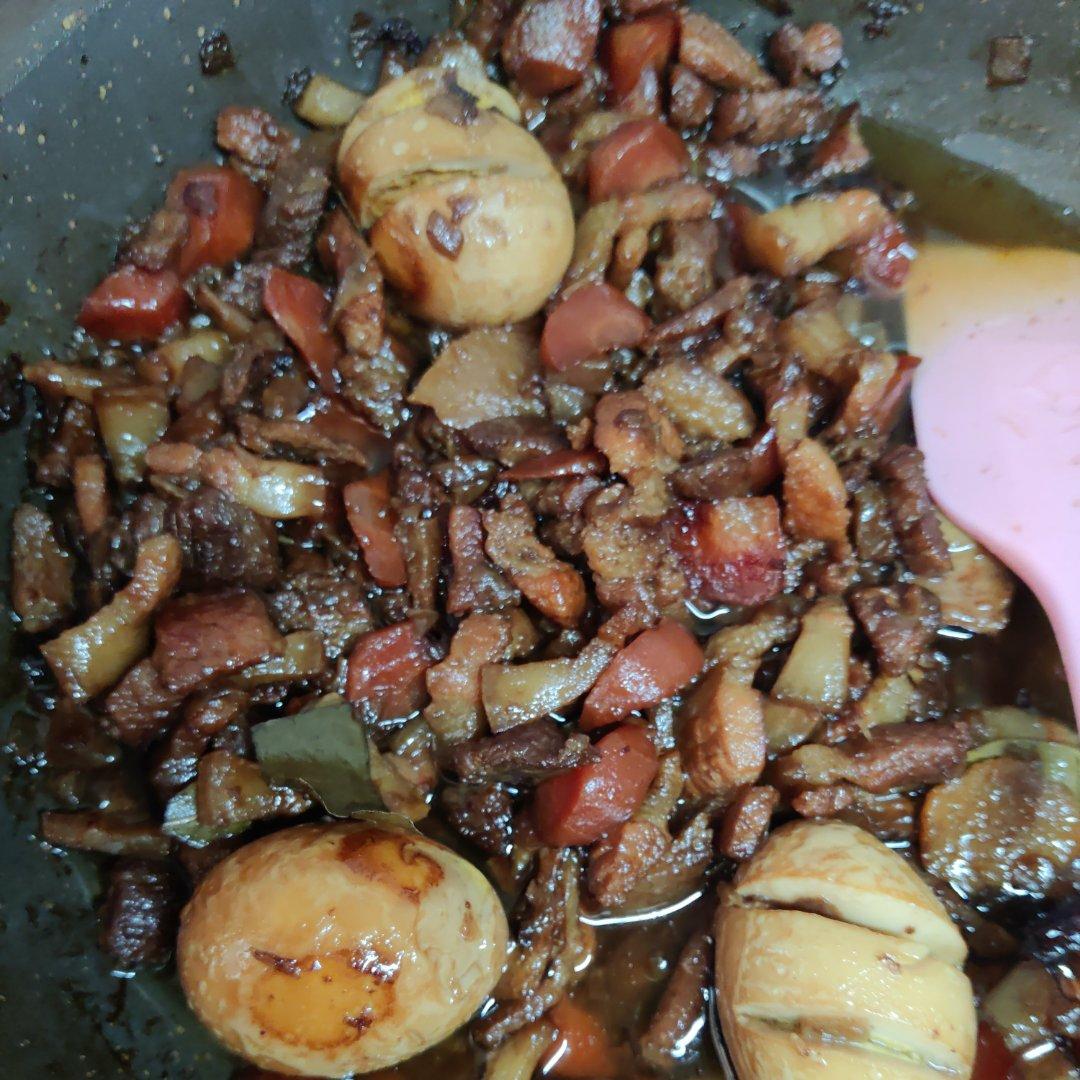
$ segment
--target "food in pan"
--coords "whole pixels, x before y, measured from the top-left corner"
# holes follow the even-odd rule
[[[1029,707],[1040,681],[1003,695],[994,669],[1053,664],[1049,645],[1033,656],[1038,614],[1007,572],[935,509],[902,413],[917,358],[889,348],[862,302],[901,289],[913,251],[903,220],[909,196],[874,177],[855,107],[832,105],[826,88],[842,73],[842,40],[830,24],[782,25],[760,54],[703,12],[642,2],[604,11],[592,0],[481,1],[425,46],[398,20],[365,38],[386,42],[378,88],[368,96],[318,74],[293,90],[301,127],[245,101],[222,110],[214,133],[221,157],[180,170],[82,305],[69,346],[23,367],[39,401],[30,446],[31,483],[14,518],[12,595],[32,705],[17,740],[55,802],[40,824],[47,843],[103,857],[102,944],[120,969],[175,964],[194,1013],[259,1075],[529,1077],[716,1076],[705,1018],[714,997],[723,1041],[741,1076],[1062,1077],[1075,1067],[1079,750],[1072,726]]]

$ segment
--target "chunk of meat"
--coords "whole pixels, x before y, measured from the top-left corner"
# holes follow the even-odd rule
[[[17,508],[12,520],[12,549],[11,592],[12,604],[25,633],[36,634],[48,630],[70,613],[74,604],[74,561],[71,555],[59,542],[52,520],[47,513],[30,503],[24,503]]]
[[[318,241],[320,255],[325,265],[334,271],[339,283],[331,311],[330,322],[341,334],[348,349],[368,358],[376,356],[382,344],[384,331],[384,309],[383,276],[373,253],[365,240],[352,224],[343,209],[338,208],[330,214]]]
[[[701,337],[714,328],[733,312],[744,305],[750,293],[752,279],[744,274],[728,281],[714,293],[685,311],[655,326],[646,338],[645,345],[650,348],[676,342],[682,339]]]
[[[715,797],[723,802],[730,800],[739,788],[756,782],[764,768],[766,760],[766,741],[762,695],[720,667],[712,672],[689,697],[682,709],[679,742],[690,790],[697,796]]]
[[[688,499],[698,501],[710,501],[735,496],[757,495],[769,488],[780,475],[781,466],[774,429],[766,426],[744,445],[707,450],[688,461],[673,474],[672,480],[676,493]]]
[[[284,640],[271,622],[264,602],[250,590],[216,593],[190,594],[170,603],[160,612],[155,621],[156,644],[152,659],[166,687],[174,692],[188,692],[221,675],[232,673],[282,654],[284,650]]]
[[[528,945],[513,952],[497,991],[495,1007],[473,1024],[472,1036],[481,1047],[488,1049],[498,1046],[512,1033],[536,1021],[581,978],[595,951],[595,932],[580,920],[580,866],[578,853],[568,850],[546,849],[539,852],[536,872],[526,889],[515,920],[517,940]],[[534,1070],[537,1058],[530,1057],[525,1067],[526,1074]]]
[[[515,16],[503,40],[501,56],[506,70],[528,93],[541,97],[569,88],[581,82],[596,53],[600,28],[601,10],[599,0],[527,0]]]
[[[913,446],[897,446],[887,451],[877,462],[876,471],[889,505],[892,522],[897,533],[904,561],[914,573],[933,575],[942,574],[950,570],[952,565],[948,549],[928,488],[924,470],[922,453]]]
[[[870,165],[871,155],[862,138],[859,125],[859,113],[857,105],[853,104],[840,111],[829,132],[815,148],[809,163],[808,174],[818,180],[858,173]]]
[[[656,367],[646,375],[642,385],[645,393],[674,423],[680,434],[691,440],[704,439],[727,442],[745,438],[753,433],[756,422],[756,415],[748,399],[727,380],[703,366],[686,359],[677,359]]]
[[[638,1044],[642,1058],[653,1068],[664,1073],[671,1071],[686,1054],[686,1048],[701,1020],[707,1004],[707,990],[712,978],[712,942],[704,929],[693,933],[681,950],[655,1011]]]
[[[219,113],[216,123],[216,142],[249,177],[264,185],[282,157],[295,149],[298,141],[295,136],[280,126],[274,117],[262,109],[251,107],[228,106]]]
[[[677,622],[666,620],[654,629],[646,630],[619,652],[603,672],[585,699],[579,725],[584,730],[590,730],[622,720],[634,711],[653,707],[681,690],[699,675],[704,665],[704,654],[694,637]]]
[[[143,819],[132,819],[128,815],[96,810],[46,811],[41,815],[40,830],[42,838],[54,847],[95,852],[100,854],[142,856],[150,858],[165,858],[169,851],[169,840],[161,831],[157,823]]]
[[[678,59],[680,63],[711,83],[726,89],[768,90],[775,85],[774,79],[761,68],[753,56],[720,24],[701,12],[683,9],[680,13],[681,29]]]
[[[535,534],[536,521],[526,502],[522,498],[506,497],[499,511],[484,511],[483,522],[487,537],[485,547],[489,557],[540,612],[563,626],[575,626],[583,615],[587,599],[585,584],[577,570],[557,557]]]
[[[746,498],[727,498],[715,502],[689,504],[684,507],[674,537],[675,548],[687,574],[705,601],[749,605],[761,604],[782,590],[786,548],[777,501],[771,496]]]
[[[800,273],[836,249],[867,241],[890,217],[877,194],[866,189],[855,189],[838,194],[811,195],[799,201],[759,215],[745,207],[737,208],[739,235],[750,263],[781,277]]]
[[[839,746],[805,745],[778,760],[774,768],[777,786],[804,785],[823,787],[848,782],[874,794],[912,790],[951,779],[961,774],[972,739],[970,722],[965,719],[943,721],[908,722],[875,728],[866,736],[857,736]]]
[[[578,477],[590,477],[603,472],[606,467],[606,462],[602,455],[593,451],[561,450],[550,454],[529,458],[517,465],[500,473],[500,479],[518,482],[529,480],[554,480]]]
[[[156,749],[151,758],[150,780],[161,801],[165,802],[182,788],[196,779],[199,761],[214,743],[230,741],[233,733],[247,734],[246,714],[250,705],[249,694],[233,689],[199,692],[189,699],[180,722],[175,725],[165,741]]]
[[[169,506],[166,516],[166,529],[176,535],[183,549],[185,578],[193,584],[201,587],[224,586],[271,587],[278,581],[281,572],[277,533],[272,521],[236,503],[227,494],[210,487],[202,487]]]
[[[160,271],[176,264],[181,250],[188,237],[188,215],[181,209],[162,208],[152,214],[125,244],[119,255],[119,261],[150,271]]]
[[[329,191],[337,135],[330,132],[319,132],[309,135],[294,149],[290,148],[278,161],[273,171],[268,194],[255,238],[255,262],[294,270],[300,268],[309,257]]]
[[[466,782],[475,783],[502,782],[520,784],[567,772],[595,758],[587,737],[580,734],[565,735],[551,718],[542,718],[493,736],[470,740],[454,746],[448,756],[449,767]]]
[[[598,493],[586,506],[586,519],[581,535],[581,544],[593,577],[593,582],[599,601],[611,611],[635,603],[662,611],[688,598],[690,591],[686,574],[676,553],[672,532],[666,521],[658,521],[654,514],[642,512],[633,493],[620,484]]]
[[[38,482],[54,488],[61,488],[70,485],[73,463],[76,458],[95,452],[98,448],[95,419],[92,409],[80,400],[67,398],[49,431],[49,445],[36,462],[35,477]]]
[[[556,452],[566,447],[565,436],[545,417],[524,417],[506,417],[477,423],[470,426],[466,433],[468,441],[478,454],[512,467],[529,458],[537,455]]]
[[[716,98],[715,93],[705,80],[683,64],[676,64],[671,71],[670,80],[669,107],[671,120],[676,126],[684,129],[700,127],[706,123],[712,114]]]
[[[737,138],[753,146],[766,146],[786,141],[807,139],[828,129],[829,114],[823,98],[817,92],[791,89],[728,93],[720,96],[714,115],[714,122],[710,137],[719,142]]]
[[[498,784],[445,784],[439,792],[439,809],[451,827],[464,839],[489,856],[505,855],[510,851],[512,832],[513,808],[511,797],[506,788]]]
[[[311,808],[313,798],[304,791],[267,782],[258,763],[224,749],[215,749],[200,759],[197,772],[195,798],[199,822],[212,828],[229,828],[274,817],[298,815]]]
[[[912,584],[892,587],[866,587],[855,590],[850,597],[851,607],[874,648],[880,670],[889,675],[899,675],[909,670],[929,646],[941,623],[941,608],[937,596],[921,586]]]
[[[589,852],[588,875],[589,891],[598,904],[605,908],[617,908],[625,904],[635,886],[642,881],[659,861],[670,844],[670,837],[665,828],[653,821],[635,818],[620,825],[595,842]]]
[[[144,747],[164,734],[175,720],[183,703],[185,693],[172,690],[165,685],[158,670],[150,660],[146,658],[132,667],[105,699],[105,708],[109,718],[111,731],[117,739],[130,746]]]
[[[123,968],[163,964],[169,957],[173,948],[181,900],[180,884],[170,863],[151,859],[129,857],[120,859],[110,870],[107,890],[101,913],[101,946]]]
[[[773,34],[769,43],[769,56],[773,67],[787,86],[792,86],[804,81],[807,76],[816,77],[824,74],[834,68],[843,58],[843,41],[841,32],[831,23],[815,22],[801,30],[792,23],[786,23]]]
[[[594,409],[595,428],[593,438],[596,447],[607,457],[612,471],[626,476],[638,469],[654,469],[665,473],[674,470],[683,453],[682,441],[668,417],[642,391],[624,391],[604,395]]]
[[[338,370],[342,380],[341,394],[353,409],[377,427],[390,433],[402,423],[405,406],[405,392],[415,364],[414,354],[397,339],[387,333],[374,356],[368,357],[359,353],[347,352],[338,360]]]
[[[431,700],[423,712],[428,725],[444,744],[451,744],[465,741],[480,735],[482,730],[481,671],[485,665],[507,660],[511,651],[512,629],[510,616],[501,614],[473,614],[464,619],[454,633],[448,656],[440,663],[428,669],[426,679]]]
[[[72,471],[72,479],[76,509],[83,534],[90,538],[103,529],[108,519],[110,507],[105,461],[100,455],[90,454],[74,459]]]
[[[484,534],[480,511],[472,507],[456,505],[450,509],[448,521],[448,538],[452,567],[446,602],[447,612],[458,617],[473,612],[496,610],[513,605],[519,601],[520,594],[488,559],[484,550]]]
[[[726,811],[717,840],[717,849],[724,856],[737,862],[744,862],[752,858],[767,834],[773,814],[781,797],[776,789],[768,785],[748,787],[740,791]]]
[[[894,220],[886,220],[866,238],[841,248],[826,259],[828,268],[842,277],[860,282],[874,295],[887,295],[895,293],[903,286],[915,255],[915,250],[901,224]]]
[[[322,642],[327,659],[333,661],[349,652],[359,636],[371,630],[373,620],[364,589],[355,578],[330,570],[313,569],[289,574],[281,589],[268,597],[268,606],[275,621],[282,633],[315,632]]]
[[[655,283],[658,294],[676,311],[685,311],[710,296],[717,289],[717,264],[722,244],[722,236],[719,223],[710,218],[689,222],[672,222],[664,225],[664,248],[657,259]]]
[[[358,640],[349,657],[345,695],[350,702],[361,704],[374,717],[383,720],[405,717],[423,705],[427,696],[424,675],[434,661],[431,648],[414,621],[409,620],[365,633]]]

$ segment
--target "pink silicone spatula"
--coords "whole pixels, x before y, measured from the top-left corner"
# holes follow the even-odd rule
[[[991,551],[1029,585],[1048,613],[1063,657],[1076,717],[1080,720],[1080,255],[1044,249],[1000,250],[943,245],[923,251],[905,305],[909,348],[924,359],[916,374],[912,398],[917,440],[925,455],[930,490],[945,514]]]

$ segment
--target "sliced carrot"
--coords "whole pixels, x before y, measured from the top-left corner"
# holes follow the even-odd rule
[[[189,309],[188,298],[177,275],[170,271],[151,272],[132,266],[125,266],[108,275],[85,299],[77,318],[78,324],[96,337],[130,343],[156,339],[171,325],[184,317]]]
[[[622,720],[633,711],[654,706],[679,691],[700,674],[704,664],[704,654],[696,639],[682,625],[666,619],[657,627],[643,632],[617,654],[600,676],[585,700],[579,723],[580,729],[591,730]]]
[[[550,846],[589,845],[615,826],[627,820],[642,802],[657,772],[658,760],[656,749],[644,729],[625,723],[616,728],[594,746],[599,758],[563,774],[545,780],[537,788],[534,796],[533,813],[540,838]]]
[[[243,256],[252,246],[263,201],[262,193],[249,179],[234,169],[215,165],[205,165],[180,171],[169,187],[165,204],[172,209],[181,210],[187,215],[188,236],[180,252],[178,269],[181,276],[186,277],[203,266],[224,266]]]
[[[554,308],[548,317],[541,336],[540,353],[543,364],[553,371],[564,371],[586,360],[617,348],[638,346],[652,326],[650,318],[610,284],[598,283],[579,288]]]
[[[343,349],[327,326],[330,305],[321,287],[313,280],[275,267],[270,273],[264,286],[263,305],[278,326],[296,347],[316,378],[320,388],[329,393],[336,391],[338,379],[337,365]]]
[[[590,154],[587,164],[590,201],[594,203],[644,190],[661,181],[678,178],[687,171],[690,161],[685,145],[679,135],[660,121],[652,119],[637,119],[623,124],[597,144]]]
[[[678,19],[671,12],[660,12],[612,27],[607,33],[602,48],[602,55],[616,99],[625,98],[637,85],[644,71],[649,70],[659,73],[665,68],[675,47],[678,33]]]
[[[362,549],[368,570],[379,585],[390,588],[398,588],[407,582],[406,562],[399,542],[394,531],[396,516],[390,504],[388,473],[384,472],[346,485],[342,492],[348,522]]]
[[[563,998],[549,1010],[547,1016],[557,1029],[557,1041],[542,1065],[541,1072],[545,1075],[561,1077],[571,1080],[606,1080],[616,1075],[617,1065],[615,1052],[609,1036],[595,1016],[581,1005],[568,998]]]

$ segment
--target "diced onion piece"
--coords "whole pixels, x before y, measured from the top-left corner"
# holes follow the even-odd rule
[[[189,360],[196,357],[215,365],[221,365],[227,362],[231,356],[232,348],[228,335],[220,331],[205,329],[175,339],[159,347],[154,354],[165,363],[172,382],[179,381]]]
[[[114,684],[148,648],[150,635],[148,621],[153,612],[172,592],[179,580],[182,564],[182,551],[178,540],[172,535],[164,534],[145,541],[139,548],[133,578],[111,601],[82,624],[65,631],[41,649],[63,690],[76,701],[82,701],[95,696]]]
[[[941,577],[918,579],[919,583],[935,594],[941,603],[941,616],[943,625],[960,627],[978,633],[995,633],[1007,626],[1011,603],[1015,589],[1015,580],[1005,567],[963,530],[939,513],[942,532],[948,546],[953,568]]]
[[[829,597],[819,601],[803,616],[801,632],[773,688],[772,694],[778,701],[792,702],[829,712],[837,710],[846,701],[848,692],[848,669],[854,624],[842,600]]]
[[[322,74],[313,74],[293,107],[297,117],[317,128],[328,129],[343,127],[350,121],[366,99],[364,95]]]
[[[164,394],[160,389],[151,387],[126,387],[99,391],[94,398],[94,406],[99,428],[116,479],[122,483],[133,483],[141,479],[144,471],[146,450],[163,437],[169,424],[169,410]]]
[[[449,344],[439,355],[413,390],[410,399],[414,404],[430,406],[442,422],[454,428],[463,429],[482,421],[512,416],[541,415],[544,409],[536,392],[537,358],[530,336],[519,331],[502,329],[480,329],[466,334]]]
[[[587,693],[617,651],[606,642],[596,639],[584,648],[576,658],[559,658],[516,665],[506,664],[493,664],[484,668],[481,676],[482,698],[489,725],[493,731],[500,732],[565,708]]]
[[[329,488],[323,473],[313,466],[276,459],[263,459],[240,449],[215,448],[204,453],[199,462],[200,472],[203,479],[228,495],[237,503],[266,517],[284,519],[321,516],[325,512]]]
[[[125,373],[115,369],[99,369],[77,364],[51,360],[43,360],[32,364],[25,365],[23,369],[24,378],[43,394],[53,399],[72,398],[89,405],[93,403],[95,393],[104,388],[114,388],[129,384],[131,380]]]

